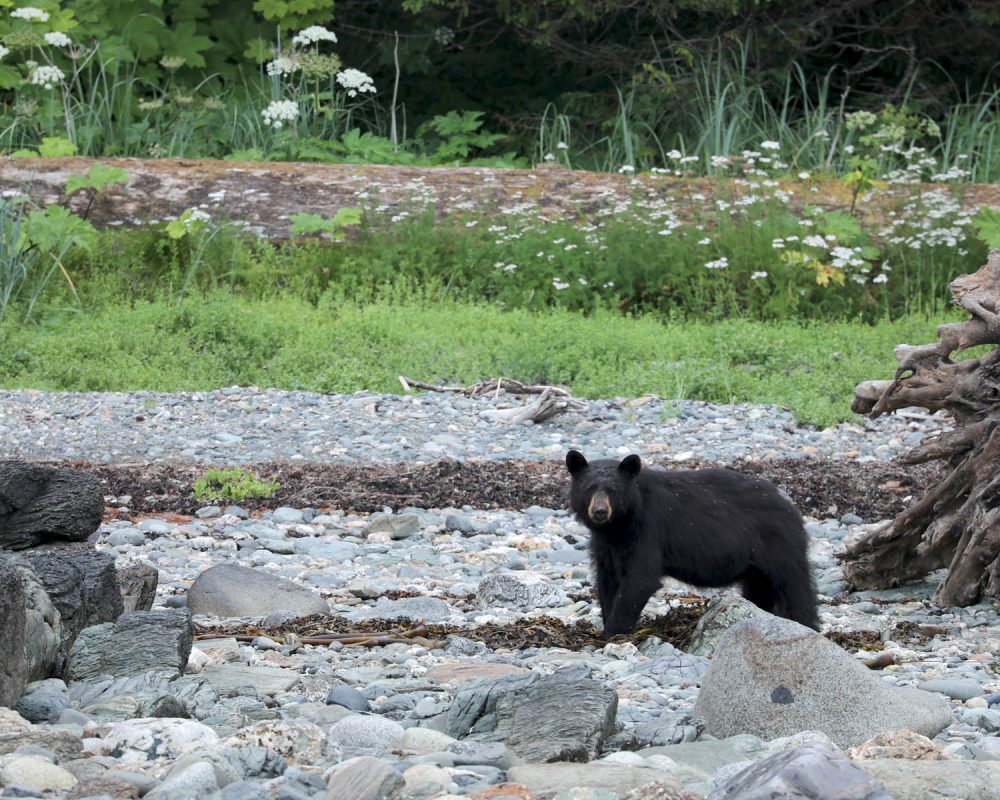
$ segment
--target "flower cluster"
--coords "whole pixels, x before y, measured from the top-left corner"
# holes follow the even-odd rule
[[[272,101],[262,112],[262,116],[264,120],[265,124],[275,129],[281,129],[286,122],[289,123],[294,122],[299,117],[299,108],[296,102],[289,100],[280,100],[278,101]]]
[[[305,46],[323,41],[337,42],[337,38],[334,33],[321,26],[310,26],[293,37],[292,42],[294,46]]]
[[[30,22],[36,21],[41,22],[46,22],[49,18],[49,13],[34,7],[23,7],[14,10],[10,14],[10,18],[23,19]]]
[[[65,33],[59,32],[48,32],[43,35],[43,37],[46,43],[55,47],[66,47],[72,44],[71,40]]]
[[[271,76],[282,76],[292,74],[299,70],[301,65],[298,59],[285,56],[278,56],[266,65],[266,73]]]
[[[2,60],[5,56],[9,54],[10,50],[2,45],[0,45],[0,60]]]
[[[65,74],[59,67],[42,65],[43,66],[35,66],[31,71],[29,80],[32,85],[39,85],[46,89],[53,89],[65,79]]]
[[[360,93],[375,93],[376,91],[371,77],[362,71],[352,68],[348,68],[338,73],[336,77],[336,82],[345,88],[349,97],[353,97]]]

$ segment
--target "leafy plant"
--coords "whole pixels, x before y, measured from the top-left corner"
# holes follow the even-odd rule
[[[436,116],[418,130],[418,137],[431,132],[441,140],[431,156],[436,163],[448,163],[469,158],[473,154],[487,149],[504,138],[503,134],[491,133],[481,130],[483,123],[483,111],[451,111],[444,115]]]
[[[989,249],[1000,248],[1000,212],[987,206],[981,206],[970,222],[976,230],[978,238],[986,244]]]
[[[203,476],[195,481],[193,487],[193,498],[201,500],[209,500],[242,501],[248,499],[264,499],[272,497],[280,487],[280,483],[264,481],[252,471],[240,468],[208,469]]]
[[[346,229],[358,226],[362,220],[362,209],[350,207],[339,209],[333,217],[325,218],[317,214],[307,213],[297,213],[290,217],[292,234],[306,234],[315,233],[324,234],[336,242],[344,241]]]

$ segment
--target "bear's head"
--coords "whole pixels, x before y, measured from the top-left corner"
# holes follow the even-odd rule
[[[566,466],[571,476],[570,507],[579,522],[593,529],[616,525],[637,513],[639,503],[639,493],[635,478],[639,475],[642,465],[638,455],[632,454],[620,461],[609,459],[588,462],[580,451],[570,450],[566,457]]]

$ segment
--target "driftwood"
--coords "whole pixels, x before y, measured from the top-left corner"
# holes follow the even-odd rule
[[[921,406],[931,411],[945,410],[955,418],[955,428],[927,440],[902,458],[909,465],[943,459],[951,469],[941,482],[887,525],[851,545],[841,557],[848,584],[857,589],[884,588],[918,578],[933,570],[948,566],[947,576],[938,589],[934,601],[943,606],[963,606],[1000,596],[1000,346],[977,358],[954,362],[951,355],[979,345],[1000,345],[1000,249],[990,252],[987,264],[974,274],[961,276],[950,284],[954,302],[971,314],[971,319],[938,327],[938,342],[919,346],[899,345],[893,350],[899,366],[892,381],[867,381],[857,385],[852,410],[874,417],[908,406]]]
[[[505,409],[491,409],[481,412],[483,417],[494,421],[509,422],[531,421],[538,424],[557,414],[572,411],[577,413],[586,409],[586,403],[571,397],[570,392],[562,388],[545,385],[527,385],[512,379],[500,378],[477,382],[470,387],[435,385],[402,376],[397,377],[407,393],[415,388],[431,391],[461,393],[474,398],[493,393],[496,397],[502,391],[518,394],[539,394],[538,399],[524,407]]]

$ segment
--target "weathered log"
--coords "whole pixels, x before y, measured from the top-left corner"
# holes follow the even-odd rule
[[[956,362],[950,356],[977,345],[1000,344],[1000,250],[993,250],[986,265],[973,274],[957,277],[950,286],[954,302],[972,315],[971,320],[939,326],[938,342],[919,346],[900,345],[893,351],[899,365],[892,381],[867,381],[857,385],[852,409],[873,417],[916,404],[934,411],[945,410],[954,418],[956,428],[928,439],[903,458],[908,464],[943,459],[952,469],[940,483],[884,527],[853,543],[841,557],[846,577],[851,587],[868,589],[895,586],[947,565],[947,576],[937,590],[935,601],[944,606],[965,606],[989,597],[1000,597],[1000,371],[1000,346],[980,357]]]
[[[110,187],[95,198],[89,192],[78,192],[68,200],[72,211],[87,214],[96,225],[134,225],[176,217],[189,208],[200,208],[219,221],[238,221],[251,231],[275,239],[289,236],[290,216],[303,211],[331,217],[344,207],[376,209],[388,219],[404,211],[411,215],[429,207],[438,215],[454,211],[492,213],[533,203],[553,218],[564,219],[613,210],[639,196],[645,201],[676,201],[678,212],[695,214],[713,207],[716,197],[730,198],[752,190],[732,180],[646,175],[631,176],[554,168],[522,169],[494,169],[479,167],[409,167],[396,165],[218,161],[174,159],[0,158],[0,191],[21,191],[38,204],[64,204],[67,178],[84,174],[96,163],[123,168],[129,183]],[[819,192],[801,192],[789,185],[792,206],[810,205],[847,210],[850,200],[833,181],[828,192],[819,179],[810,182]],[[971,211],[982,205],[1000,206],[1000,185],[966,185],[956,199]],[[876,218],[914,191],[912,186],[894,186],[866,200],[865,210]],[[950,191],[948,186],[925,184],[921,189]]]
[[[18,461],[0,461],[0,547],[18,550],[28,548],[52,540],[82,541],[98,529],[104,510],[103,492],[97,479],[83,471]]]

